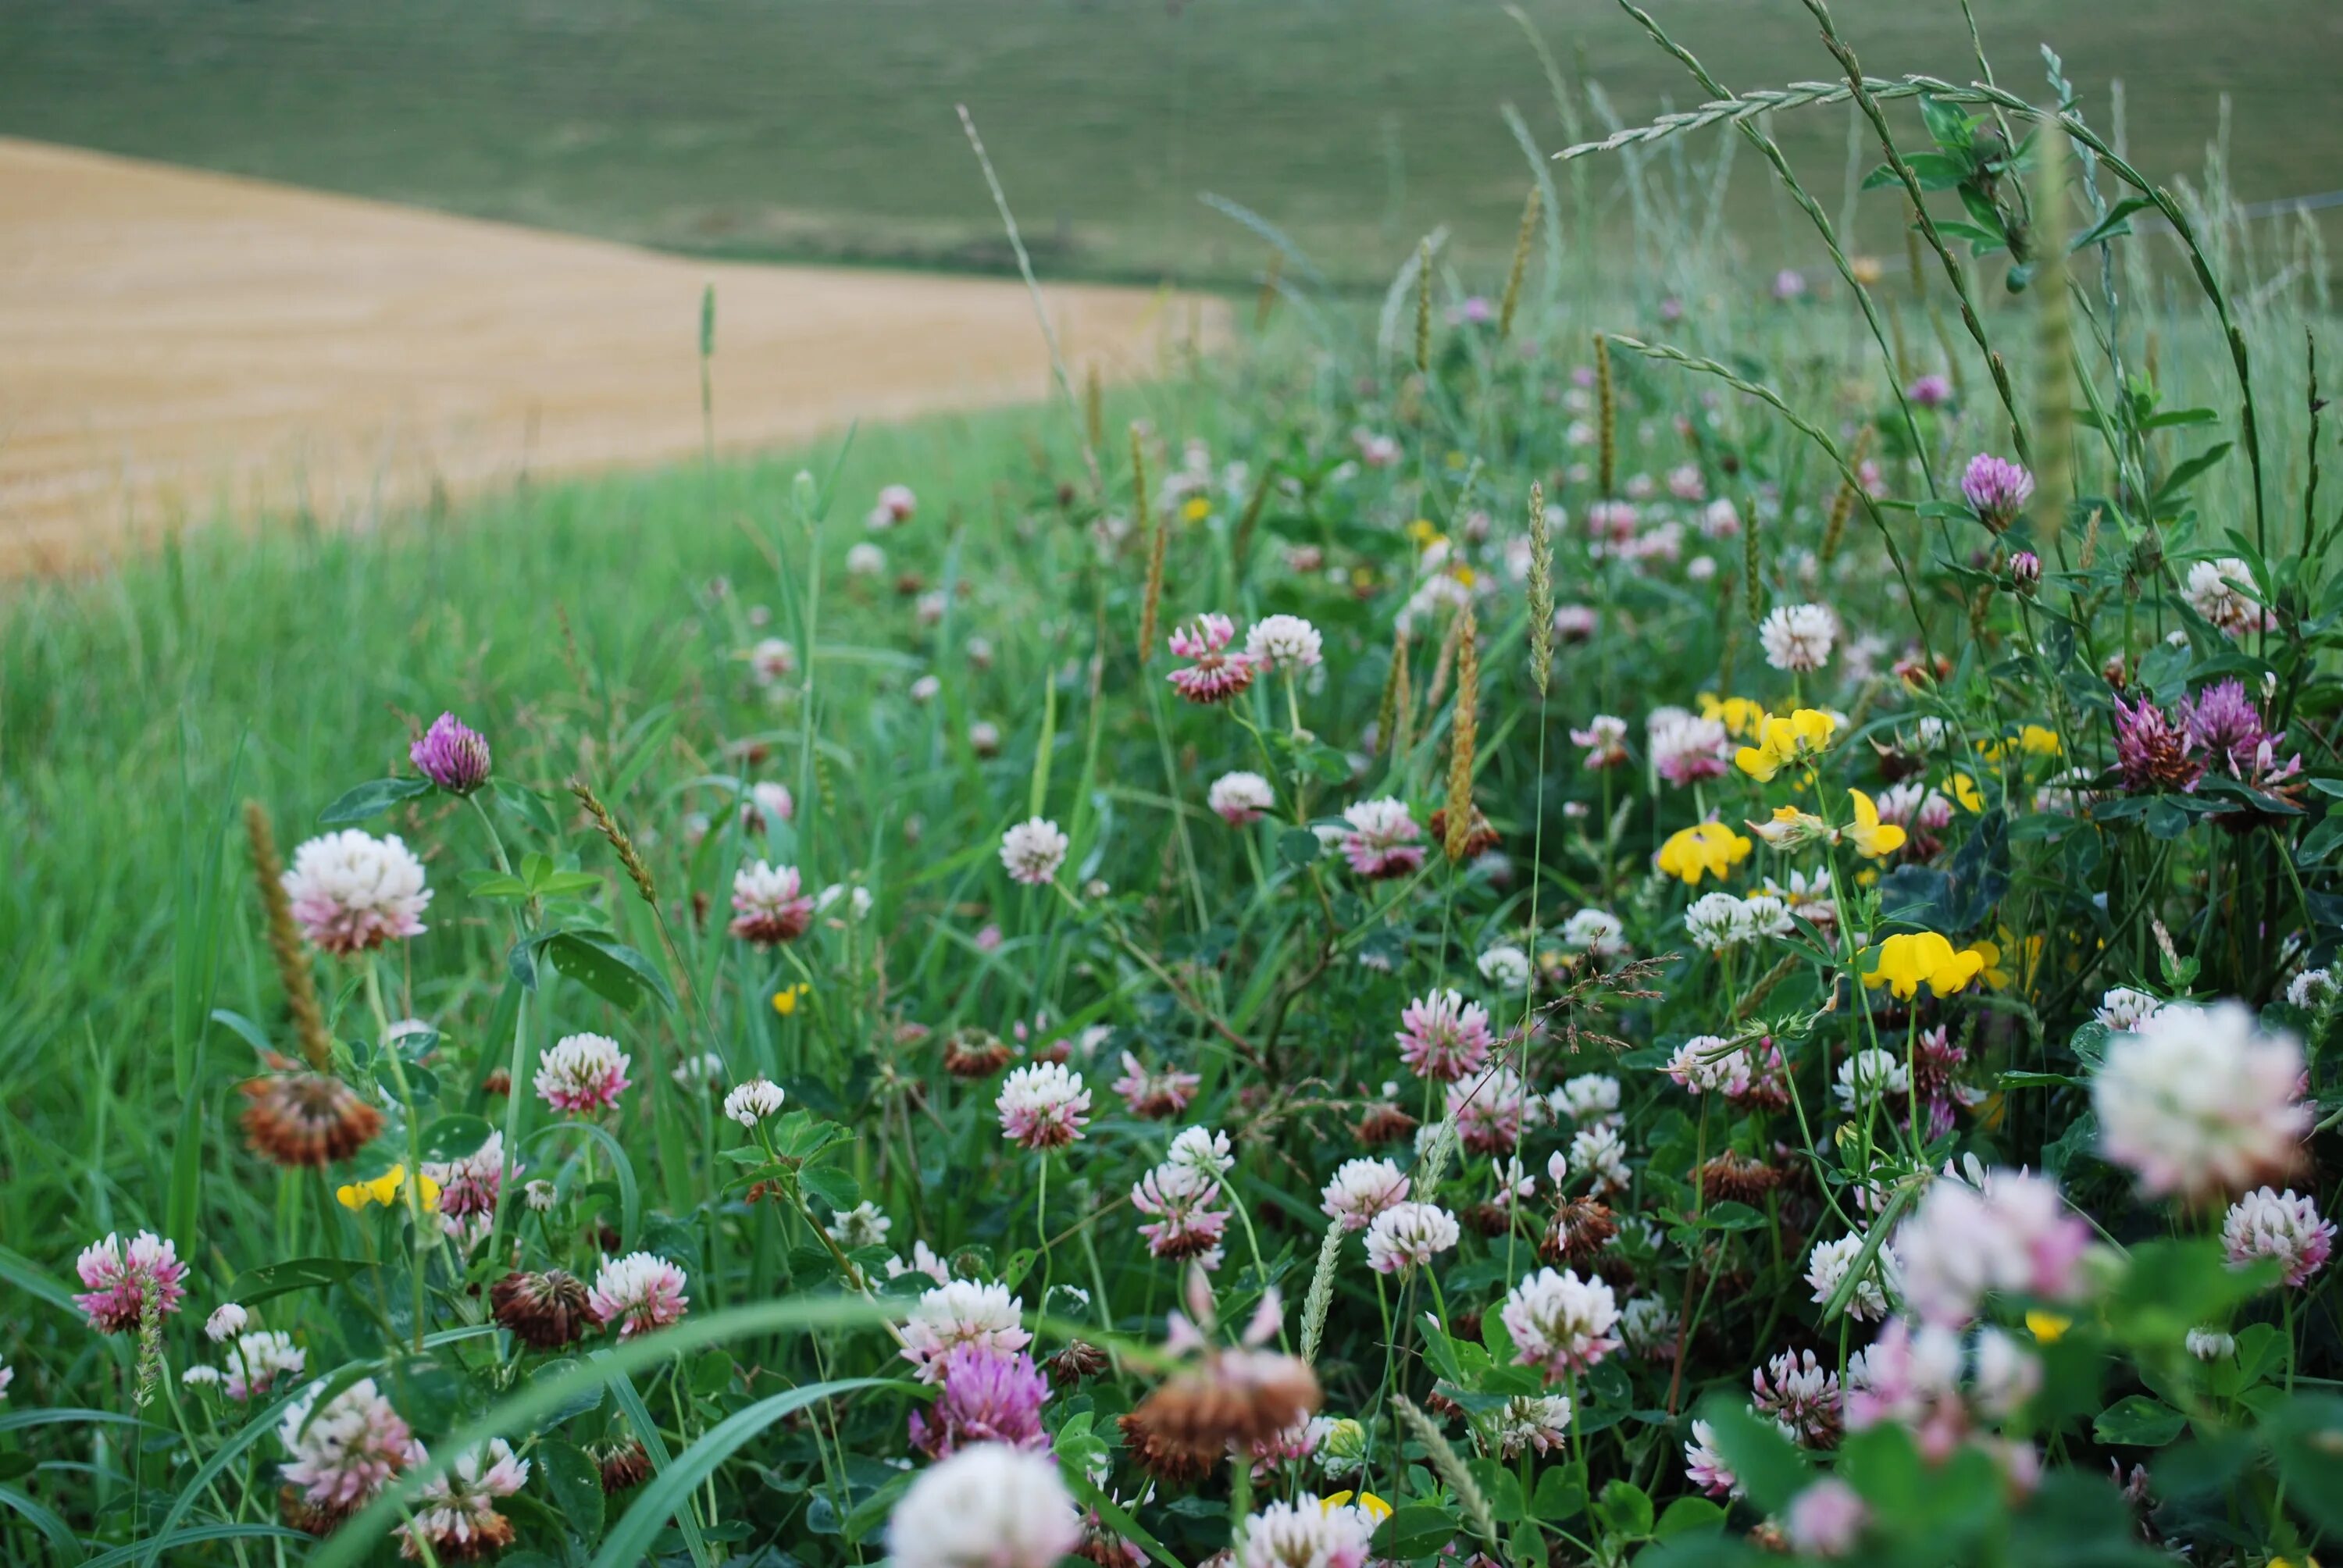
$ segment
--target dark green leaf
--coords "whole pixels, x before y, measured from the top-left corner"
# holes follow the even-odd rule
[[[394,778],[373,780],[355,787],[335,799],[319,814],[318,824],[329,827],[346,826],[367,820],[401,802],[429,793],[434,787],[427,779]]]
[[[1430,1556],[1444,1546],[1456,1534],[1457,1522],[1444,1511],[1428,1504],[1411,1504],[1396,1509],[1375,1531],[1370,1548],[1375,1557],[1411,1562]]]
[[[362,1272],[366,1266],[362,1261],[320,1257],[299,1259],[247,1271],[234,1279],[226,1298],[250,1306],[277,1296],[306,1290],[332,1286]]]
[[[425,1128],[420,1139],[422,1159],[432,1161],[446,1161],[468,1157],[478,1151],[495,1130],[485,1118],[468,1112],[440,1116]]]
[[[1289,828],[1279,834],[1277,848],[1280,859],[1287,864],[1297,867],[1305,866],[1316,860],[1322,848],[1315,832],[1306,828]]]
[[[553,1506],[571,1531],[588,1545],[599,1540],[604,1526],[605,1497],[597,1463],[576,1443],[550,1438],[538,1443],[535,1456],[541,1468]]]
[[[2101,1412],[2094,1423],[2094,1435],[2102,1442],[2134,1446],[2162,1447],[2171,1442],[2184,1429],[2187,1420],[2181,1412],[2146,1395],[2128,1396]]]
[[[666,979],[645,955],[604,931],[573,929],[553,934],[542,943],[548,960],[557,971],[581,981],[597,993],[624,1009],[637,1006],[647,990],[670,1010],[677,1002]]]

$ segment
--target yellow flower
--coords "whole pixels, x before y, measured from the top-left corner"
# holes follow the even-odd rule
[[[2063,741],[2056,731],[2036,724],[2027,724],[2022,728],[2018,739],[2021,749],[2032,756],[2055,758],[2063,755]]]
[[[1393,1514],[1393,1506],[1376,1494],[1367,1492],[1353,1493],[1346,1490],[1330,1495],[1321,1501],[1322,1509],[1328,1511],[1356,1500],[1356,1506],[1372,1519],[1379,1523]]]
[[[776,1012],[784,1017],[792,1015],[797,1010],[800,1000],[811,989],[809,983],[800,982],[796,985],[784,987],[772,994],[771,1004]]]
[[[1983,960],[1983,979],[1988,989],[2005,990],[2016,984],[2030,984],[2037,967],[2046,939],[2039,934],[2021,940],[2014,938],[2006,926],[1998,929],[1999,940],[1980,940],[1970,949]],[[2012,951],[2012,967],[2004,967],[2005,950]]]
[[[2068,1316],[2039,1310],[2026,1312],[2023,1322],[2037,1342],[2046,1344],[2055,1342],[2064,1335],[2072,1325],[2072,1319]]]
[[[1785,805],[1776,808],[1770,820],[1765,823],[1750,822],[1745,824],[1771,847],[1778,850],[1789,850],[1825,837],[1828,834],[1827,825],[1819,818],[1792,806]]]
[[[343,1207],[355,1211],[362,1210],[371,1203],[389,1206],[395,1203],[406,1180],[406,1167],[399,1163],[377,1178],[339,1187],[335,1195]],[[437,1211],[440,1185],[427,1174],[417,1179],[417,1189],[425,1211]]]
[[[1906,829],[1897,824],[1882,824],[1874,800],[1862,790],[1849,789],[1855,818],[1845,832],[1859,853],[1866,858],[1880,859],[1895,853],[1906,844]]]
[[[1697,699],[1702,717],[1721,722],[1734,739],[1747,739],[1755,735],[1768,714],[1762,704],[1745,697],[1720,698],[1711,693],[1701,693]]]
[[[1895,997],[1907,1000],[1915,997],[1924,980],[1939,999],[1955,994],[1974,980],[1984,967],[1984,959],[1973,950],[1956,950],[1946,937],[1931,931],[1886,937],[1877,951],[1875,968],[1863,975],[1866,986],[1889,985]]]
[[[1468,460],[1466,454],[1460,450],[1452,449],[1445,454],[1444,461],[1447,467],[1453,470],[1461,469],[1465,467]]]
[[[1182,512],[1185,520],[1192,523],[1202,521],[1211,515],[1212,508],[1210,501],[1204,497],[1191,497],[1182,506]]]
[[[1404,530],[1407,536],[1420,549],[1428,548],[1442,537],[1436,527],[1428,519],[1419,518],[1411,521]]]
[[[1474,585],[1477,577],[1473,568],[1467,565],[1459,564],[1453,568],[1451,575],[1463,587],[1470,588]]]
[[[1664,843],[1655,859],[1656,869],[1664,875],[1680,879],[1689,887],[1697,887],[1704,873],[1723,880],[1731,868],[1749,857],[1753,843],[1721,822],[1704,822],[1677,831]]]
[[[1818,709],[1801,709],[1786,718],[1768,717],[1758,727],[1756,746],[1741,746],[1735,752],[1736,766],[1761,782],[1771,780],[1782,768],[1816,757],[1830,746],[1836,724],[1830,715]]]
[[[1971,775],[1956,770],[1950,779],[1955,796],[1962,807],[1973,813],[1982,812],[1985,805],[1983,794]]]

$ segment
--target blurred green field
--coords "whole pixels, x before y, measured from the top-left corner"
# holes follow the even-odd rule
[[[1526,187],[1526,162],[1498,109],[1514,103],[1546,152],[1568,140],[1546,78],[1521,28],[1494,0],[1198,0],[1182,6],[1101,0],[568,0],[481,6],[455,0],[387,0],[361,7],[301,0],[23,0],[0,11],[0,131],[700,253],[996,267],[1006,251],[951,107],[966,101],[983,129],[1044,266],[1059,274],[1241,281],[1259,265],[1260,243],[1196,201],[1208,189],[1250,206],[1289,231],[1338,279],[1382,280],[1420,232],[1449,223],[1470,256],[1503,251]],[[2133,160],[2157,177],[2199,175],[2230,96],[2229,163],[2247,202],[2341,186],[2328,96],[2343,55],[2343,8],[2329,1],[1976,0],[1977,23],[2004,85],[2046,98],[2036,45],[2058,47],[2095,122],[2113,127],[2110,81],[2125,83]],[[1630,122],[1705,95],[1611,0],[1524,0],[1591,127],[1604,118],[1586,85]],[[1735,89],[1832,76],[1833,64],[1795,0],[1664,0],[1658,17]],[[1873,75],[1976,75],[1959,0],[1845,0],[1837,17]],[[1834,108],[1786,117],[1775,130],[1828,204],[1845,188],[1849,117]],[[1792,221],[1753,156],[1740,158],[1727,205],[1731,226],[1755,259],[1771,260]],[[1895,253],[1896,204],[1881,196],[1865,204],[1865,243]],[[1620,216],[1619,163],[1608,159],[1594,178],[1602,210]]]

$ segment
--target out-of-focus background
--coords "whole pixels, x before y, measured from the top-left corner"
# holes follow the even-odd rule
[[[1509,246],[1524,187],[1524,159],[1498,107],[1513,104],[1546,153],[1567,136],[1540,57],[1506,5],[1448,0],[541,0],[481,5],[470,0],[76,0],[12,5],[0,13],[0,131],[707,256],[1003,268],[1009,252],[950,106],[964,101],[979,119],[1044,269],[1096,277],[1243,284],[1260,264],[1261,246],[1198,204],[1208,190],[1250,207],[1292,236],[1331,276],[1381,285],[1417,235],[1442,223],[1472,246]],[[2207,144],[2226,136],[2237,195],[2248,202],[2343,188],[2332,89],[2343,60],[2343,5],[2315,0],[1972,0],[1976,25],[2006,88],[2047,102],[2037,45],[2055,39],[2091,117],[2158,179],[2200,176]],[[1588,136],[1708,96],[1609,0],[1520,0],[1576,99],[1568,108]],[[1735,91],[1832,77],[1835,67],[1797,0],[1651,0],[1654,16]],[[1876,74],[1920,71],[1966,84],[1978,74],[1960,0],[1842,0],[1833,14]],[[1835,194],[1851,119],[1844,106],[1780,116],[1771,127],[1816,187]],[[1735,232],[1762,244],[1781,198],[1751,155],[1725,196]],[[1649,172],[1664,187],[1685,166],[1664,152]],[[2118,80],[2132,108],[2118,120],[2109,93]]]

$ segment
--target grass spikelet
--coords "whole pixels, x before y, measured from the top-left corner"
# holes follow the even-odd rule
[[[1406,732],[1412,701],[1409,662],[1409,638],[1404,625],[1394,628],[1392,659],[1379,709],[1376,734],[1385,749],[1395,758],[1403,753],[1407,745]]]
[[[1167,548],[1168,520],[1158,518],[1150,504],[1142,433],[1135,422],[1129,429],[1136,519],[1149,531],[1149,553],[1139,637],[1139,658],[1142,667],[1152,658],[1156,643]]]
[[[1532,675],[1542,699],[1547,696],[1550,684],[1554,618],[1551,575],[1552,560],[1551,532],[1541,483],[1534,480],[1530,487],[1528,527],[1530,552],[1527,583]]]
[[[1423,1446],[1429,1465],[1454,1493],[1466,1521],[1473,1532],[1493,1546],[1499,1540],[1492,1506],[1460,1455],[1427,1414],[1404,1395],[1396,1395],[1395,1407],[1413,1435]]]
[[[1856,502],[1856,484],[1853,478],[1843,477],[1835,492],[1828,513],[1820,558],[1825,566],[1834,560],[1843,542],[1845,529]],[[1873,427],[1866,425],[1859,429],[1848,453],[1847,459],[1850,467],[1858,470],[1867,455],[1873,436]]]
[[[1252,542],[1277,475],[1275,465],[1266,465],[1254,486],[1232,540],[1232,563],[1241,573],[1249,558]]]
[[[1346,1233],[1341,1221],[1331,1221],[1323,1238],[1312,1278],[1304,1299],[1302,1320],[1302,1359],[1314,1366],[1322,1347],[1325,1323],[1331,1306],[1342,1242]]]
[[[656,885],[649,867],[631,840],[588,783],[574,777],[566,784],[600,833],[611,846],[644,902],[656,910],[658,902]]]
[[[255,877],[266,914],[266,939],[285,994],[287,1008],[303,1059],[317,1071],[329,1071],[331,1049],[315,990],[314,980],[282,881],[283,867],[275,842],[269,817],[257,800],[246,799],[242,807]]]
[[[1415,367],[1420,375],[1429,374],[1431,347],[1432,249],[1429,238],[1420,242],[1417,272],[1417,292],[1414,347]]]
[[[1084,430],[1089,448],[1094,452],[1103,447],[1103,397],[1101,378],[1097,365],[1093,363],[1086,367],[1084,393]]]
[[[1461,860],[1472,836],[1472,789],[1477,735],[1477,706],[1479,696],[1479,668],[1477,653],[1477,619],[1469,603],[1459,616],[1457,667],[1457,696],[1452,730],[1443,848],[1451,862]]]
[[[1753,496],[1745,512],[1743,529],[1744,555],[1743,577],[1748,618],[1753,624],[1763,620],[1766,607],[1766,593],[1761,561],[1761,534],[1755,499]]]
[[[1542,192],[1533,184],[1526,197],[1501,303],[1498,325],[1498,337],[1501,342],[1509,338],[1516,313],[1522,286],[1542,207]]]
[[[1608,337],[1599,332],[1593,337],[1598,408],[1598,491],[1604,498],[1615,495],[1616,466],[1616,406]]]
[[[1283,251],[1272,249],[1256,301],[1253,324],[1256,334],[1265,328],[1272,314],[1281,286],[1284,260]]]
[[[2041,550],[2053,550],[2073,497],[2073,336],[2066,285],[2067,203],[2066,178],[2069,143],[2063,127],[2053,122],[2042,129],[2036,153],[2039,177],[2035,209],[2036,271],[2031,285],[2037,297],[2035,417],[2036,427],[2036,514],[2041,529]]]

